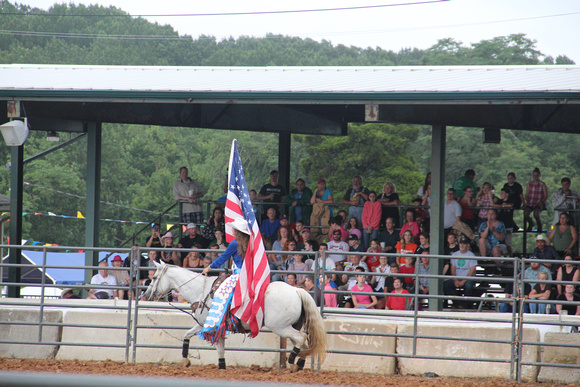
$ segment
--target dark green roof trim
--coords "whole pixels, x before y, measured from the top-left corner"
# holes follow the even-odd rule
[[[237,101],[276,100],[280,102],[313,101],[351,101],[355,100],[366,101],[471,101],[509,101],[516,100],[543,101],[550,100],[555,102],[565,100],[580,103],[580,91],[559,91],[555,92],[543,91],[522,91],[512,92],[508,91],[486,92],[365,92],[311,92],[224,92],[214,92],[154,91],[118,91],[84,90],[0,90],[0,98],[7,99],[28,99],[65,100],[76,99],[80,101],[84,99],[109,99],[120,100],[149,99],[174,101],[179,100],[186,102],[201,102],[205,100],[233,100]]]

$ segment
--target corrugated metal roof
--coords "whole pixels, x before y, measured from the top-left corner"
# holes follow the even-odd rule
[[[173,93],[193,92],[198,93],[416,93],[443,93],[552,92],[577,94],[580,90],[580,66],[477,66],[419,67],[157,67],[52,65],[30,65],[15,64],[0,66],[0,96],[6,97],[17,91],[58,91],[64,94],[82,91],[106,92]]]

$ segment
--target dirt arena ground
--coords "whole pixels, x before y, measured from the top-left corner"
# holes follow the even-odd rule
[[[64,361],[21,359],[10,359],[0,358],[0,370],[11,371],[114,375],[128,375],[166,377],[216,379],[243,381],[259,381],[283,383],[293,383],[319,385],[380,386],[395,385],[399,387],[424,386],[470,386],[493,387],[516,386],[546,386],[550,384],[528,383],[511,383],[507,381],[498,379],[469,379],[436,377],[432,378],[413,376],[387,376],[355,373],[322,371],[318,372],[307,369],[298,373],[291,373],[287,370],[256,367],[246,368],[230,367],[226,370],[220,370],[215,366],[205,366],[184,368],[176,364],[128,364],[112,361],[91,362],[85,361]]]

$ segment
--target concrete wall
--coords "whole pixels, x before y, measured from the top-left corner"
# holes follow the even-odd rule
[[[246,335],[238,334],[229,335],[225,342],[226,348],[226,364],[233,366],[248,366],[257,365],[265,367],[272,367],[278,364],[279,352],[254,351],[261,348],[272,349],[280,349],[280,340],[278,336],[272,333],[263,332],[254,339]],[[138,345],[175,345],[181,348],[183,338],[186,332],[196,324],[192,318],[186,314],[168,310],[163,311],[147,310],[140,310],[139,319],[139,325],[175,326],[175,329],[138,329],[137,338]],[[193,365],[200,365],[217,364],[218,360],[217,350],[211,344],[194,336],[190,341],[189,359]],[[182,349],[137,348],[136,362],[179,362],[182,358]],[[228,348],[237,348],[252,349],[252,351],[228,351]],[[204,349],[194,349],[200,346]]]
[[[563,333],[549,332],[545,334],[544,343],[567,344],[573,344],[577,346],[576,348],[559,346],[542,346],[542,362],[563,364],[580,365],[580,334],[576,333]],[[576,369],[563,367],[553,367],[543,366],[538,376],[538,381],[543,382],[553,382],[565,384],[580,384],[580,369]]]
[[[490,324],[467,322],[458,323],[454,322],[419,322],[417,330],[418,335],[456,338],[461,340],[429,339],[418,339],[416,346],[416,356],[453,357],[475,359],[491,359],[504,360],[505,363],[464,360],[448,361],[450,360],[418,359],[399,357],[399,363],[400,373],[404,375],[420,375],[426,372],[434,372],[443,376],[472,377],[489,377],[510,378],[510,364],[505,362],[510,360],[512,330],[510,326],[494,326]],[[413,338],[397,338],[397,354],[413,355]],[[525,346],[523,357],[524,361],[538,361],[538,347]],[[522,379],[532,381],[536,380],[537,368],[528,366],[522,368]],[[539,333],[537,329],[531,328],[525,328],[523,335],[525,341],[539,341]],[[413,324],[402,323],[397,326],[397,334],[413,335]],[[469,339],[487,340],[503,340],[507,343],[496,343],[469,341]]]
[[[460,340],[417,339],[417,356],[466,357],[475,361],[422,359],[381,355],[392,354],[413,355],[413,342],[411,338],[346,334],[352,332],[410,335],[414,332],[409,312],[372,316],[359,316],[357,310],[353,310],[354,315],[329,315],[325,321],[327,331],[334,333],[328,335],[328,351],[370,352],[377,355],[340,354],[329,353],[321,369],[382,374],[421,374],[431,371],[443,376],[474,377],[498,377],[508,379],[510,375],[511,314],[485,314],[497,321],[493,323],[451,320],[437,320],[433,317],[450,316],[444,312],[420,312],[418,334],[438,337],[449,336]],[[45,321],[62,322],[64,327],[43,327],[43,342],[59,342],[63,345],[23,345],[16,342],[38,342],[38,329],[37,325],[17,326],[11,322],[38,322],[38,306],[28,305],[30,301],[0,300],[0,340],[15,342],[0,345],[0,357],[43,358],[124,361],[126,356],[127,316],[126,303],[119,302],[116,306],[114,300],[61,300],[54,302],[54,306],[45,308]],[[139,308],[136,358],[137,362],[181,362],[182,337],[195,323],[191,317],[179,311],[165,308],[167,303],[147,303],[151,308]],[[245,335],[231,335],[226,342],[226,361],[229,366],[278,366],[281,356],[279,352],[268,352],[260,349],[280,349],[280,339],[272,333],[263,332],[254,340]],[[527,315],[526,322],[536,322],[540,325],[528,324],[524,326],[524,340],[531,342],[547,342],[580,344],[580,335],[554,332],[559,327],[549,324],[557,321],[558,316]],[[523,361],[580,364],[580,351],[576,348],[553,347],[543,346],[540,360],[540,345],[525,345]],[[192,337],[189,355],[193,365],[217,364],[217,352],[206,342]],[[539,380],[566,383],[579,383],[580,371],[568,368],[542,367]],[[524,380],[535,381],[539,367],[525,366],[522,375]],[[486,343],[467,341],[471,337],[481,339],[502,340],[506,343]],[[457,313],[458,318],[483,318],[481,313]],[[578,325],[580,318],[568,315],[572,325]],[[480,362],[481,358],[496,359],[500,362]],[[103,328],[77,326],[70,325],[103,325]],[[95,305],[107,306],[112,309],[94,309]],[[152,344],[171,348],[149,348]],[[83,308],[69,308],[75,304]],[[234,351],[229,349],[244,349],[244,351]]]
[[[40,316],[40,310],[13,307],[9,308],[0,308],[0,321],[4,323],[0,326],[0,341],[14,341],[15,343],[0,344],[0,357],[11,358],[31,358],[54,359],[59,345],[44,345],[40,344],[30,345],[22,345],[21,342],[39,342],[39,326],[34,325],[3,324],[9,322],[31,322],[38,323]],[[57,343],[61,341],[61,328],[56,326],[42,326],[42,339],[40,342],[55,342]],[[62,322],[63,313],[59,310],[45,310],[43,314],[43,322],[58,323]]]
[[[68,310],[64,316],[64,324],[85,324],[106,325],[110,328],[65,327],[61,339],[66,343],[79,343],[122,345],[118,349],[104,346],[61,346],[56,359],[63,360],[81,359],[88,360],[106,360],[125,361],[127,329],[127,312],[123,310]],[[138,321],[136,362],[180,362],[182,358],[181,346],[184,335],[196,323],[189,315],[175,310],[139,309]],[[265,348],[280,349],[279,337],[271,333],[262,333],[254,339],[242,334],[230,335],[226,341],[226,363],[233,366],[248,366],[255,365],[271,367],[277,364],[280,355],[276,352],[253,352],[237,351],[227,351],[227,348],[235,347],[248,349]],[[197,338],[191,338],[189,355],[191,362],[196,365],[217,364],[217,352],[208,342]],[[156,345],[163,346],[176,346],[179,348],[149,348]],[[167,304],[158,304],[164,308]],[[197,350],[193,347],[204,347]],[[131,352],[128,360],[132,359]],[[154,326],[145,328],[141,326]]]
[[[329,353],[325,361],[322,366],[322,370],[329,370],[347,372],[360,372],[390,375],[395,373],[395,358],[391,356],[378,356],[337,354]],[[327,336],[329,350],[352,351],[356,351],[382,353],[395,353],[396,349],[395,345],[396,343],[395,337],[376,337],[360,335],[342,334],[332,334]],[[325,320],[327,331],[373,333],[396,334],[397,325],[394,323],[388,323],[378,324],[373,321],[352,320]]]
[[[125,346],[127,334],[127,311],[119,309],[115,310],[91,309],[74,309],[68,310],[64,313],[63,321],[65,325],[62,334],[62,342],[72,345],[62,345],[56,357],[57,360],[67,360],[80,359],[94,361],[104,360],[125,361]],[[69,326],[73,324],[92,325],[104,325],[109,328],[81,327]],[[114,349],[105,345],[121,346]]]

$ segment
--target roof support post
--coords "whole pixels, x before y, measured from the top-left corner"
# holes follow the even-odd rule
[[[23,209],[23,157],[24,151],[23,146],[10,146],[11,156],[11,167],[10,172],[11,176],[10,193],[10,245],[21,246],[23,217],[22,213]],[[10,248],[8,263],[22,265],[22,250],[15,248]],[[16,283],[21,281],[21,267],[8,267],[8,281]],[[7,290],[7,295],[11,298],[20,298],[20,286],[9,286]]]
[[[291,187],[290,186],[290,169],[291,147],[291,133],[279,133],[279,158],[278,162],[279,180],[280,184],[285,187],[286,191],[289,192]]]
[[[436,255],[442,255],[444,251],[444,226],[443,218],[445,194],[444,196],[445,163],[446,143],[446,126],[442,125],[434,125],[432,128],[432,145],[431,168],[431,190],[430,243],[430,253]],[[443,292],[442,280],[436,279],[430,279],[429,293],[432,295],[441,295]],[[430,266],[430,275],[441,275],[443,267],[443,260],[435,258]],[[429,309],[434,311],[438,310],[442,310],[442,300],[430,299],[429,304]]]
[[[101,164],[101,144],[102,128],[101,123],[90,122],[85,124],[87,135],[87,167],[86,190],[86,199],[85,246],[90,247],[99,247],[100,196]],[[85,251],[85,266],[98,266],[98,252],[92,251]],[[85,276],[85,282],[90,283],[92,276],[91,271],[86,271]]]

